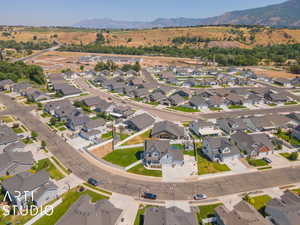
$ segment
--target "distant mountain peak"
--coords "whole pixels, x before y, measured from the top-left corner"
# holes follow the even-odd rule
[[[140,29],[158,27],[179,27],[203,25],[214,25],[227,24],[256,25],[280,26],[295,27],[300,27],[300,0],[288,0],[288,1],[278,4],[257,8],[228,12],[220,16],[201,19],[196,19],[182,17],[176,18],[158,18],[150,22],[136,21],[123,21],[113,20],[109,18],[97,19],[84,20],[74,25],[76,27],[115,29]]]

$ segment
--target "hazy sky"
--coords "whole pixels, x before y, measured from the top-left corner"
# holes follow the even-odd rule
[[[110,18],[118,20],[132,20],[147,21],[159,18],[188,17],[193,18],[200,18],[218,15],[228,11],[258,7],[276,3],[280,3],[285,0],[4,0],[1,1],[0,16],[0,24],[13,25],[71,25],[83,19],[100,18]]]

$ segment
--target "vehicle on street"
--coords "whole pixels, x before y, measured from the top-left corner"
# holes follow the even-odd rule
[[[273,163],[272,162],[272,160],[266,157],[264,157],[263,160],[269,164]]]
[[[88,183],[94,186],[98,186],[99,184],[97,180],[93,178],[89,178],[88,181]]]
[[[208,197],[204,194],[195,194],[193,197],[194,200],[202,200],[207,198]]]
[[[143,198],[147,199],[156,200],[157,197],[158,196],[152,193],[144,192],[142,196]]]

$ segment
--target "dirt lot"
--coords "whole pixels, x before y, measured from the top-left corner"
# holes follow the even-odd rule
[[[92,154],[98,158],[102,158],[103,157],[109,153],[112,152],[112,143],[109,143],[105,145],[95,149],[91,151]]]
[[[292,74],[288,72],[284,71],[280,71],[270,70],[259,68],[250,68],[259,75],[262,75],[274,78],[286,78],[291,79],[296,77],[297,76],[296,74]]]

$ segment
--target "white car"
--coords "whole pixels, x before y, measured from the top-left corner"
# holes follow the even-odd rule
[[[197,194],[193,196],[194,200],[202,200],[207,198],[208,197],[204,194]]]

